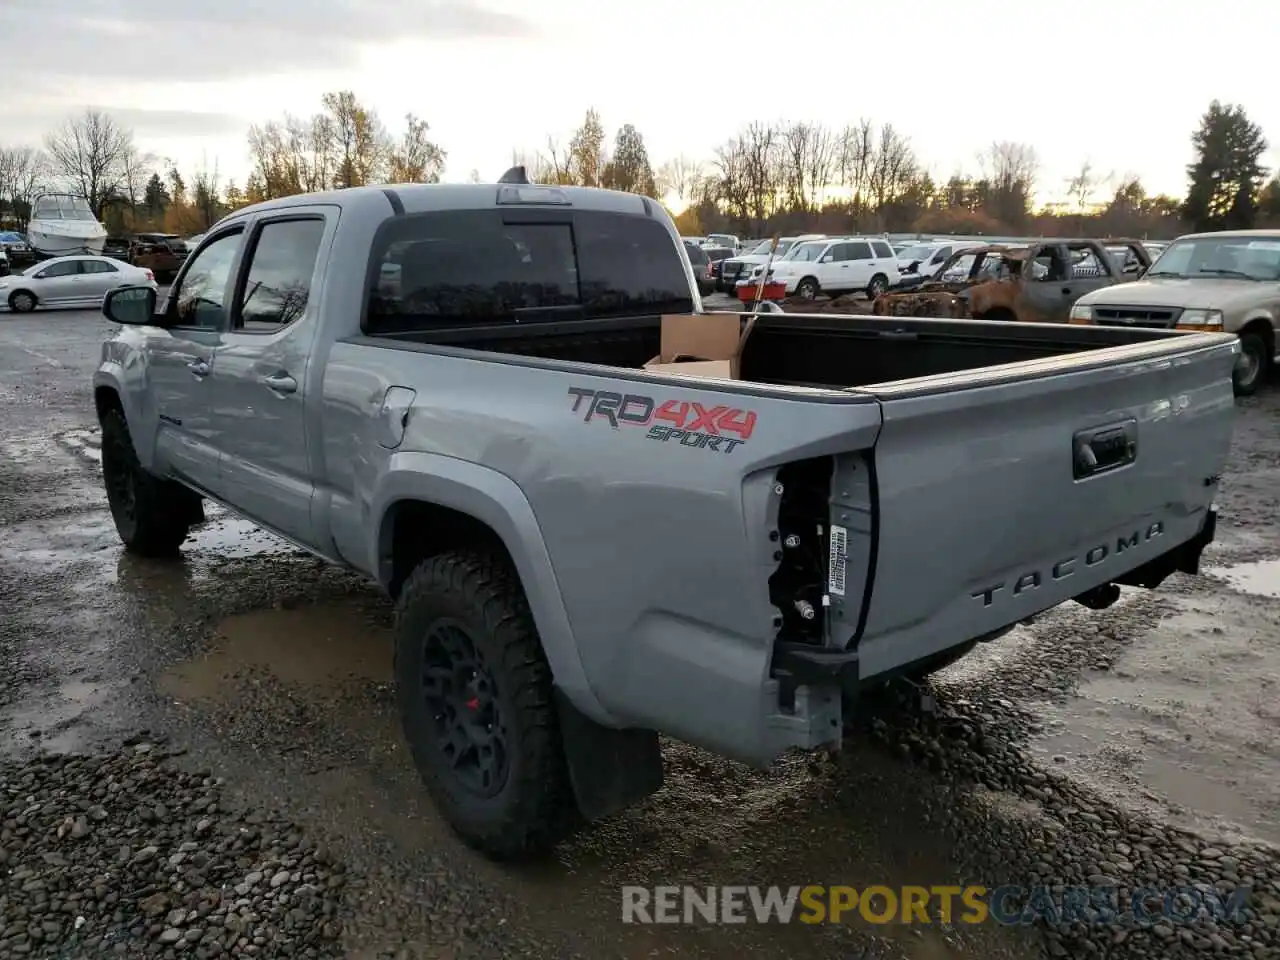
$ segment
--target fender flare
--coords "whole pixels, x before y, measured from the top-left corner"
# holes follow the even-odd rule
[[[499,536],[514,562],[557,687],[582,713],[608,728],[622,725],[601,706],[587,679],[553,565],[532,506],[519,486],[505,474],[464,460],[432,453],[403,452],[393,454],[372,498],[370,516],[375,520],[368,555],[381,585],[388,588],[392,574],[389,549],[385,549],[391,535],[390,516],[393,506],[400,501],[417,501],[456,510],[486,524]]]
[[[110,360],[105,362],[93,373],[92,382],[95,399],[95,412],[100,414],[97,408],[97,392],[103,389],[110,390],[115,394],[130,429],[131,439],[140,464],[145,469],[152,470],[154,465],[155,432],[144,428],[136,397],[124,385],[124,368],[118,361]]]

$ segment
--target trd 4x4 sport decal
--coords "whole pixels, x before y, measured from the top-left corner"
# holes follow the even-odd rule
[[[644,395],[570,387],[567,392],[572,399],[571,412],[582,416],[584,422],[603,420],[615,429],[626,426],[648,427],[646,438],[663,442],[675,442],[682,446],[728,454],[748,440],[752,435],[757,419],[756,412],[723,405],[708,406],[696,401],[668,400],[660,404],[654,398]]]

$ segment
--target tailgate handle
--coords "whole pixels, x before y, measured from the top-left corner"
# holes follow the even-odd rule
[[[1121,422],[1079,431],[1073,436],[1073,477],[1078,480],[1105,473],[1132,464],[1137,458],[1137,421],[1131,418]]]

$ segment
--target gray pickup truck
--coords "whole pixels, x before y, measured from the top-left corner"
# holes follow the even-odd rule
[[[716,362],[657,366],[667,333],[720,316],[738,337],[736,314],[705,315],[674,225],[660,205],[634,194],[528,185],[516,174],[497,184],[372,187],[279,199],[234,212],[208,231],[161,304],[150,287],[113,291],[102,308],[121,328],[104,345],[94,384],[108,502],[125,548],[147,555],[175,554],[209,498],[318,555],[377,578],[397,604],[395,674],[404,732],[425,783],[445,818],[465,841],[498,859],[542,852],[575,823],[608,815],[657,790],[663,777],[659,732],[762,766],[789,749],[837,745],[858,691],[898,674],[921,677],[1032,615],[1070,599],[1098,609],[1116,601],[1121,583],[1153,588],[1175,571],[1194,572],[1215,528],[1214,500],[1232,434],[1234,336],[1135,329],[866,316],[760,315],[722,370]]]

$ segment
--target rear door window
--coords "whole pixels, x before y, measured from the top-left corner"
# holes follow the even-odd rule
[[[692,311],[692,298],[683,264],[671,235],[656,221],[625,215],[585,212],[567,214],[564,222],[521,222],[521,214],[493,210],[440,212],[396,219],[380,234],[375,246],[365,330],[372,334],[412,330]]]
[[[880,241],[873,242],[874,253],[877,258],[893,258],[893,253],[891,248],[887,243]]]
[[[260,229],[250,255],[248,272],[239,298],[234,327],[245,332],[270,332],[291,324],[305,313],[325,225],[324,219],[309,218],[266,222]]]
[[[873,259],[873,256],[870,244],[861,241],[846,244],[847,250],[847,259],[852,260],[868,260]]]

